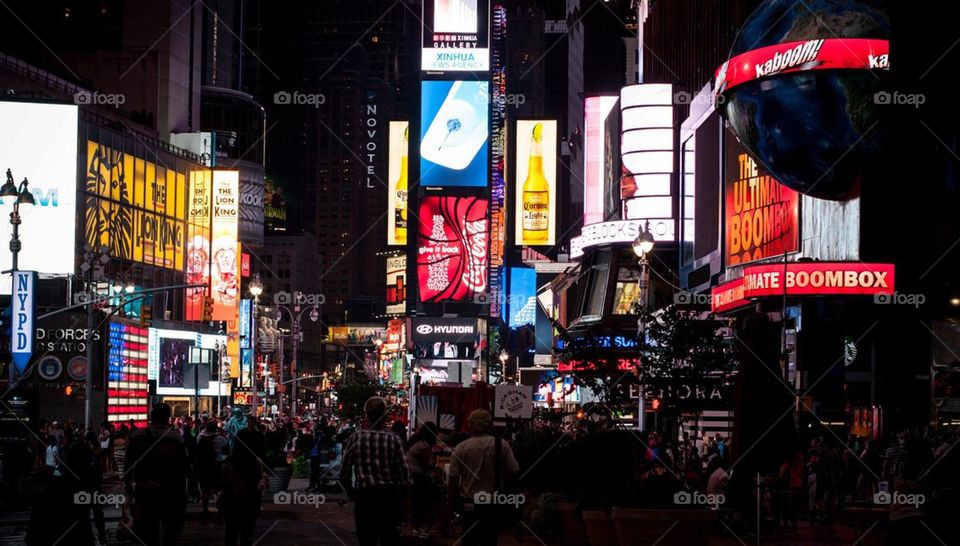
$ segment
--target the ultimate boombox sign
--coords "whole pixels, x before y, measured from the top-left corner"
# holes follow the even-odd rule
[[[891,294],[895,289],[895,273],[893,264],[830,262],[792,262],[785,264],[764,264],[744,267],[743,277],[715,287],[712,291],[712,307],[714,312],[722,312],[748,305],[751,299],[775,296],[870,295]]]

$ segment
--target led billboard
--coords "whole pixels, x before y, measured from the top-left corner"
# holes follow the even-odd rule
[[[192,386],[194,379],[191,374],[190,351],[195,348],[214,351],[227,343],[227,336],[203,334],[195,332],[150,328],[148,336],[147,365],[147,379],[157,380],[157,395],[172,395],[191,396],[196,392]],[[210,375],[210,368],[205,368],[201,380],[200,395],[229,395],[229,387],[225,384],[215,381],[204,382]]]
[[[214,300],[213,313],[213,320],[222,321],[236,320],[238,312],[239,272],[238,243],[239,171],[218,171],[213,173],[212,222],[212,241],[211,256],[212,262],[211,293]]]
[[[85,184],[85,241],[94,246],[107,246],[112,257],[170,269],[183,270],[184,264],[186,231],[186,173],[178,172],[163,165],[93,141],[87,141]]]
[[[422,199],[419,207],[417,271],[420,301],[426,303],[477,301],[477,296],[487,291],[488,241],[487,199],[476,197],[442,197],[430,196]]]
[[[423,4],[422,23],[422,46],[421,67],[422,71],[465,71],[476,72],[489,70],[489,0],[425,0]]]
[[[139,427],[147,423],[148,409],[148,374],[147,370],[148,336],[147,330],[122,321],[113,320],[109,326],[109,341],[107,387],[107,421],[113,423],[127,422],[133,419]]]
[[[517,133],[515,171],[515,236],[516,244],[525,246],[544,245],[554,245],[556,237],[556,206],[557,122],[553,120],[518,120],[516,127]]]
[[[600,222],[604,220],[605,173],[604,156],[604,127],[607,116],[618,100],[617,96],[594,96],[585,98],[584,135],[584,160],[585,170],[583,178],[584,186],[584,225]]]
[[[798,192],[781,184],[757,165],[732,135],[727,135],[726,144],[725,185],[725,234],[724,257],[725,265],[730,266],[799,251],[799,218],[800,196]]]
[[[202,321],[203,304],[210,278],[210,234],[211,230],[212,170],[190,172],[190,186],[188,206],[187,256],[185,268],[185,278],[186,284],[204,285],[186,289],[186,298],[185,319],[189,321]]]
[[[508,326],[514,328],[524,325],[534,325],[536,316],[536,272],[534,268],[516,267],[510,268],[508,319]]]
[[[9,168],[17,186],[26,177],[29,182],[29,188],[35,199],[36,205],[20,226],[19,235],[22,245],[19,255],[19,269],[55,274],[74,274],[74,250],[77,169],[78,108],[74,105],[62,105],[0,101],[0,120],[4,128],[0,133],[0,174],[5,179],[5,171]],[[6,248],[0,254],[0,271],[9,271],[11,267],[11,255]],[[9,294],[12,286],[8,272],[0,282],[0,293]]]
[[[386,259],[386,282],[387,286],[386,301],[386,314],[390,315],[403,314],[406,310],[406,296],[407,288],[406,275],[407,260],[405,254],[396,256],[388,256]]]
[[[409,121],[391,121],[389,124],[388,181],[387,245],[407,245],[408,213],[408,141]]]
[[[489,81],[423,81],[422,85],[421,104],[420,167],[420,185],[430,187],[484,187],[488,185],[489,113]]]

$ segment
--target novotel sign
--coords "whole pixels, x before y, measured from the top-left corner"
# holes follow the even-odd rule
[[[582,257],[586,248],[615,243],[632,243],[643,230],[646,220],[636,219],[628,220],[604,222],[587,225],[583,227],[580,236],[572,238],[570,244],[570,258]],[[673,220],[650,219],[650,229],[656,241],[673,241],[675,232]]]
[[[751,299],[772,296],[868,295],[889,294],[895,290],[895,273],[893,264],[838,262],[792,262],[785,264],[763,264],[744,267],[742,278],[715,287],[712,291],[712,308],[715,313],[735,309],[749,304]]]

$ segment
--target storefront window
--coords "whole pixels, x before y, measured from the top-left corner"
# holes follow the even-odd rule
[[[618,268],[616,288],[614,297],[613,310],[613,315],[621,315],[636,314],[635,306],[639,296],[639,283],[640,272],[637,267],[622,266]]]
[[[608,276],[611,257],[611,253],[609,249],[598,251],[596,262],[592,267],[586,289],[586,298],[582,315],[585,317],[595,317],[599,318],[603,313],[605,298],[607,290]]]

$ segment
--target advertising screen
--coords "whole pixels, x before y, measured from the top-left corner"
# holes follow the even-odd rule
[[[489,0],[425,0],[423,3],[422,54],[421,70],[426,71],[485,71],[489,69]]]
[[[488,185],[489,111],[489,83],[484,81],[423,81],[422,85],[421,106],[420,163],[420,181],[422,186],[435,187],[484,187]]]
[[[23,246],[19,254],[19,268],[43,273],[72,274],[74,270],[74,242],[77,172],[78,111],[77,106],[12,102],[0,101],[0,121],[5,129],[0,134],[0,174],[6,182],[5,171],[9,168],[17,186],[25,177],[29,182],[29,189],[34,196],[36,205],[20,226],[19,236]],[[9,271],[11,267],[11,255],[6,246],[0,254],[0,271]],[[12,286],[9,273],[0,276],[0,293],[9,294]],[[9,200],[0,200],[5,206]]]
[[[238,171],[214,171],[213,178],[212,221],[212,260],[211,293],[214,300],[213,320],[221,321],[236,320],[239,288],[238,229],[238,215],[239,201],[238,190],[239,180]]]
[[[403,314],[406,310],[406,300],[407,284],[406,280],[407,270],[406,272],[407,262],[406,255],[386,257],[386,282],[387,286],[386,301],[386,314],[390,315]]]
[[[215,351],[218,346],[225,346],[227,342],[227,335],[202,334],[195,332],[150,328],[148,338],[147,365],[147,375],[148,379],[157,381],[157,395],[194,395],[194,387],[193,366],[190,362],[190,349],[199,348]],[[210,374],[209,363],[201,367],[202,373],[200,395],[229,395],[228,386],[217,381],[204,381]],[[208,353],[204,358],[216,358]]]
[[[148,330],[119,321],[111,321],[109,328],[109,342],[107,385],[107,422],[126,422],[132,418],[139,426],[145,426],[148,414],[148,389],[147,380]]]
[[[726,140],[725,195],[725,235],[724,258],[727,266],[750,262],[799,250],[799,217],[800,197],[799,193],[782,185],[758,166],[731,134]]]
[[[515,239],[517,245],[554,245],[556,237],[556,208],[557,122],[553,120],[518,120],[516,128],[517,133],[516,150],[515,184],[516,190],[514,203],[515,219]]]
[[[389,124],[388,185],[387,245],[407,245],[408,213],[408,165],[409,121],[391,121]]]
[[[585,98],[585,111],[584,124],[585,128],[584,157],[585,170],[583,178],[584,184],[584,225],[604,221],[604,179],[606,170],[604,163],[604,123],[609,113],[618,100],[617,96],[594,96]]]
[[[418,221],[418,245],[417,270],[420,299],[425,303],[476,301],[487,289],[488,258],[487,199],[476,197],[426,197],[421,200]]]
[[[93,246],[106,246],[113,257],[170,269],[183,270],[187,231],[186,226],[187,176],[163,165],[92,141],[87,141],[85,184],[85,240]]]
[[[521,368],[520,373],[520,384],[533,386],[533,400],[538,403],[545,404],[549,407],[555,404],[580,403],[580,389],[573,376],[558,373],[556,369],[548,368]]]
[[[524,325],[535,325],[536,305],[536,269],[521,267],[510,267],[508,324],[512,329]]]
[[[206,295],[210,277],[210,250],[212,182],[210,170],[190,172],[190,186],[188,208],[187,257],[185,267],[185,284],[195,284],[204,286],[186,289],[186,301],[185,318],[189,321],[202,321],[203,300]]]

